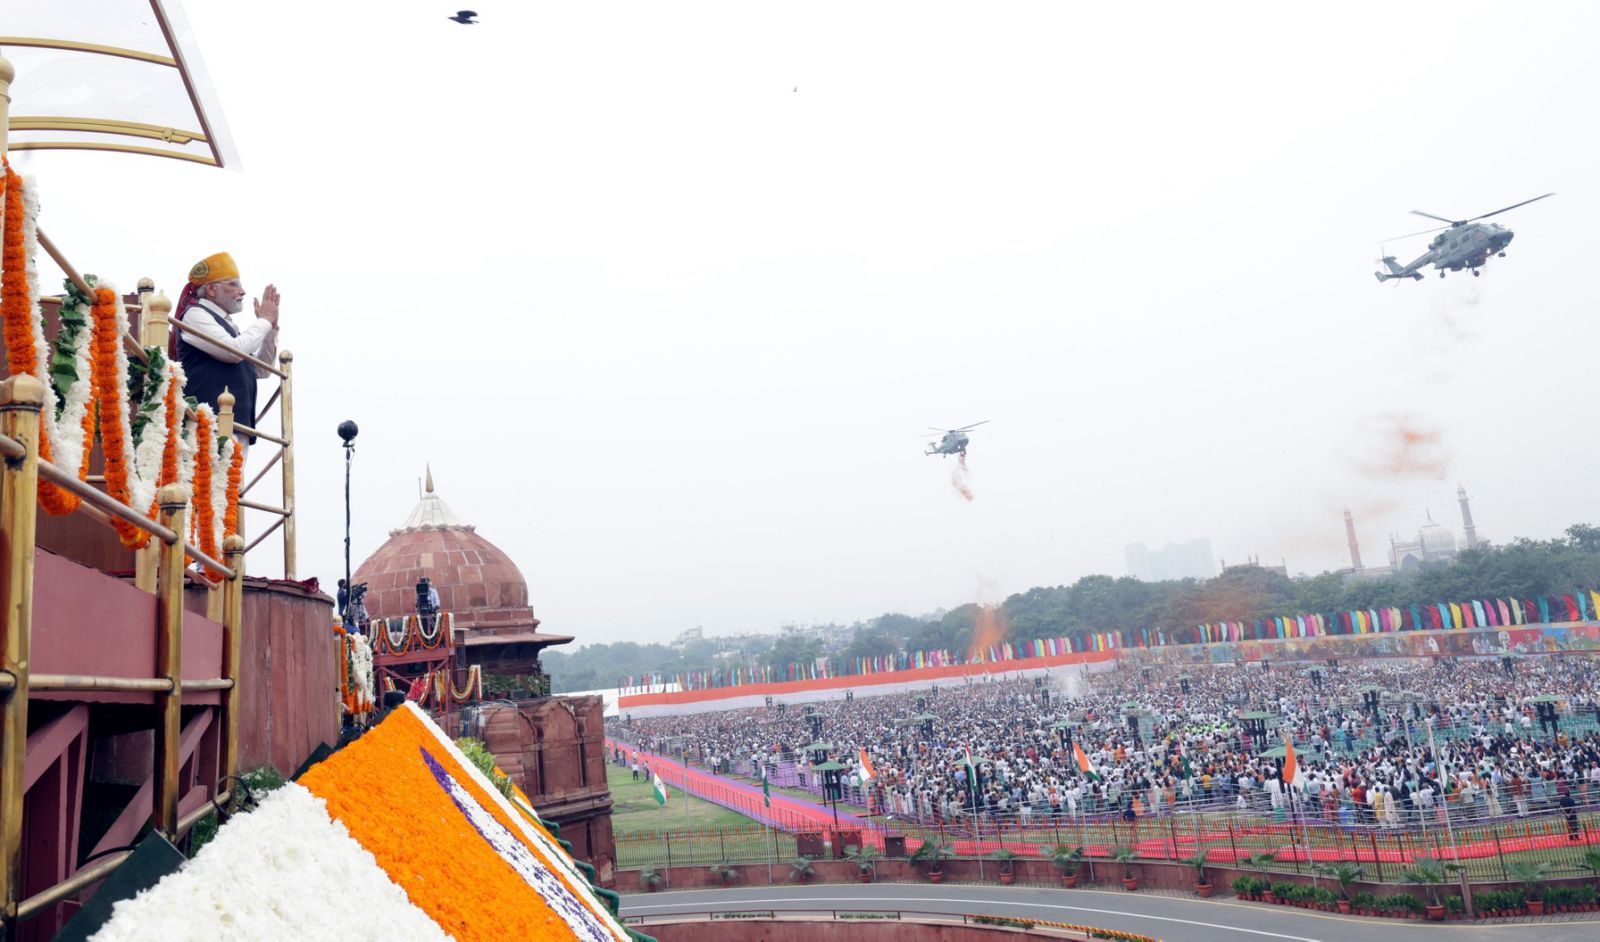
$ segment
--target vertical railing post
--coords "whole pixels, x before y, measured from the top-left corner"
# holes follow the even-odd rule
[[[285,349],[279,353],[280,368],[284,374],[281,380],[280,393],[281,437],[289,444],[283,445],[282,470],[282,506],[286,513],[283,528],[284,578],[291,581],[296,579],[296,523],[292,378],[293,353]]]
[[[158,492],[159,523],[180,535],[174,543],[161,545],[157,577],[157,642],[156,675],[171,681],[172,690],[157,695],[158,716],[154,740],[154,796],[153,825],[170,839],[176,840],[178,815],[178,779],[181,745],[181,667],[182,621],[184,611],[185,551],[182,536],[186,531],[186,515],[190,497],[189,486],[169,483]]]
[[[221,443],[234,436],[235,415],[233,410],[236,399],[226,387],[218,399],[216,442]],[[209,580],[208,587],[206,616],[210,619],[220,623],[225,616],[224,584]],[[219,474],[225,482],[229,469],[219,463],[213,474],[214,481]],[[241,509],[239,518],[241,535],[242,531],[243,514]],[[208,521],[198,521],[202,527],[208,525]],[[244,447],[242,442],[236,442],[235,447]]]
[[[0,382],[0,432],[24,446],[23,458],[6,460],[0,475],[0,618],[4,619],[0,669],[11,683],[10,690],[0,689],[0,896],[0,938],[13,938],[21,887],[20,876],[26,747],[28,730],[28,689],[37,497],[38,445],[43,386],[37,379],[23,373]],[[10,75],[10,64],[0,57],[0,113]],[[0,119],[0,134],[4,134],[4,121]]]
[[[145,347],[157,347],[164,352],[168,345],[170,327],[166,321],[172,307],[171,301],[162,294],[153,294],[154,286],[148,279],[141,279],[139,286],[139,296],[142,313],[140,344]],[[144,547],[135,551],[135,587],[153,594],[156,590],[156,569],[160,549],[157,541],[152,540]],[[180,391],[179,402],[181,406],[183,400]]]
[[[242,653],[242,613],[244,542],[242,537],[236,534],[225,537],[224,545],[224,561],[234,574],[226,581],[224,591],[222,661],[221,678],[233,681],[231,685],[221,693],[223,745],[222,774],[228,777],[237,776],[239,768],[238,735]]]

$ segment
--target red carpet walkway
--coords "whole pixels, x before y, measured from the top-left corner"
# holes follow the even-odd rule
[[[760,787],[721,776],[693,767],[686,767],[682,762],[643,751],[625,743],[607,738],[606,744],[608,751],[619,749],[626,755],[635,757],[659,776],[668,786],[735,811],[753,819],[788,832],[832,830],[836,819],[834,809],[824,804],[775,793],[770,795],[770,808]],[[881,837],[867,820],[853,814],[837,812],[838,827],[842,830],[872,830],[866,841],[881,850]]]

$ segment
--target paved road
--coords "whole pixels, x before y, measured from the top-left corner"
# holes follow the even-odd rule
[[[1171,942],[1347,942],[1352,939],[1441,942],[1592,942],[1600,937],[1600,920],[1591,915],[1553,917],[1547,920],[1487,924],[1415,922],[1345,916],[1226,899],[1214,900],[1106,890],[908,883],[784,885],[624,895],[622,914],[631,917],[693,912],[786,909],[913,910],[943,913],[984,913],[1081,923],[1142,933]]]

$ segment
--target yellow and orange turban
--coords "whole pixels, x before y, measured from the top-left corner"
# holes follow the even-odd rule
[[[231,255],[225,252],[220,252],[209,256],[194,265],[189,272],[188,279],[189,284],[197,286],[232,279],[239,278],[239,271]]]

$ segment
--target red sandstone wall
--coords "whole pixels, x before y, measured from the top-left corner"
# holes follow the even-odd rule
[[[484,710],[487,724],[483,736],[489,750],[496,755],[502,769],[526,791],[540,815],[562,826],[562,838],[572,842],[575,856],[596,866],[601,883],[608,885],[613,878],[615,851],[610,818],[611,800],[606,779],[602,702],[598,696],[552,698],[520,702],[517,708],[489,706]]]
[[[319,743],[336,744],[339,733],[337,658],[331,629],[333,602],[326,595],[308,590],[297,584],[248,578],[243,605],[244,628],[239,739],[243,770],[270,764],[286,776],[292,774]]]

